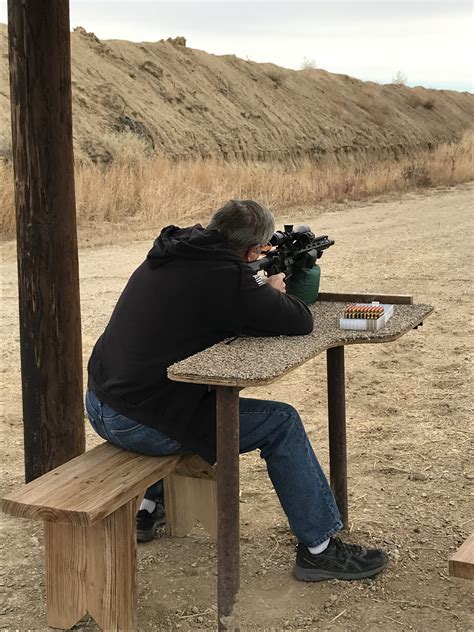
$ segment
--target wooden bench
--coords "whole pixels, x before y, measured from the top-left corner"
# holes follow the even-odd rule
[[[216,488],[214,470],[197,455],[160,457],[150,457],[125,451],[108,443],[103,443],[24,486],[2,499],[0,506],[3,511],[14,516],[44,521],[44,545],[48,626],[69,629],[88,612],[103,630],[134,630],[135,606],[136,541],[136,511],[146,488],[157,480],[164,479],[167,531],[170,535],[181,536],[187,535],[198,521],[215,537],[217,529]]]
[[[474,579],[474,533],[472,533],[452,556],[449,561],[449,573],[453,576],[465,579]]]

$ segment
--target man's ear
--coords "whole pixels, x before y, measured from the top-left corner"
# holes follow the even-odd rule
[[[255,261],[258,257],[259,253],[258,250],[258,245],[254,245],[254,246],[249,247],[246,251],[244,255],[244,261],[246,262],[250,262]]]

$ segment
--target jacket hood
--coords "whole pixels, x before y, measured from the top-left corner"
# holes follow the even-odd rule
[[[152,269],[163,265],[174,258],[195,259],[230,260],[241,261],[241,258],[227,247],[220,233],[214,229],[205,229],[199,223],[191,227],[182,228],[172,225],[163,228],[160,234],[155,240],[152,248],[147,255],[147,260]]]

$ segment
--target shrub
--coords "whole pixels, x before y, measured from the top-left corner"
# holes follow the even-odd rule
[[[423,187],[427,187],[432,185],[432,180],[424,164],[420,164],[412,163],[402,169],[402,175],[404,179],[412,185],[417,186]]]
[[[274,82],[275,87],[281,87],[283,84],[283,76],[282,71],[274,69],[276,70],[271,70],[267,72],[267,76]]]
[[[406,85],[407,81],[407,76],[400,70],[398,70],[394,76],[392,80],[392,83],[398,85]]]
[[[126,164],[132,164],[142,160],[146,157],[151,155],[151,149],[145,139],[135,134],[129,130],[125,130],[121,132],[105,132],[102,137],[102,144],[106,151],[110,153],[115,163]]]
[[[315,59],[306,57],[304,57],[301,65],[301,69],[304,70],[317,69],[318,67],[317,63],[316,63]]]

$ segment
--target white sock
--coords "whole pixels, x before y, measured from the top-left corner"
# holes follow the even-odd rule
[[[311,554],[319,554],[323,552],[328,546],[330,542],[330,538],[328,538],[328,539],[319,545],[314,547],[308,547],[308,551],[309,550]]]
[[[140,510],[146,510],[150,513],[152,513],[156,507],[156,502],[148,499],[143,499],[140,506]]]

